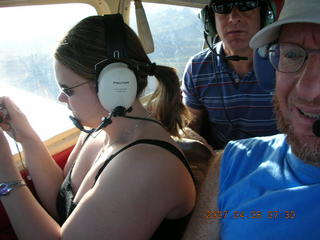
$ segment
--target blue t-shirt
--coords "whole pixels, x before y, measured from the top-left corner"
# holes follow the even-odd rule
[[[220,219],[221,239],[225,240],[244,239],[275,240],[282,239],[299,240],[303,239],[314,240],[320,240],[320,229],[319,225],[320,215],[320,167],[307,164],[295,156],[286,142],[286,135],[280,134],[273,136],[248,139],[230,142],[225,149],[222,160],[220,180],[220,190],[218,200],[219,209],[226,214]]]
[[[278,133],[273,109],[272,99],[273,94],[265,91],[259,86],[253,71],[247,73],[245,76],[241,77],[229,67],[227,63],[219,57],[215,57],[210,50],[206,50],[189,59],[184,75],[184,80],[182,84],[182,88],[183,100],[186,105],[194,109],[207,111],[210,128],[205,131],[210,135],[207,139],[209,143],[216,149],[222,149],[228,141],[233,140],[257,136],[263,136],[272,135]],[[223,54],[222,42],[215,45],[215,49],[221,54]]]

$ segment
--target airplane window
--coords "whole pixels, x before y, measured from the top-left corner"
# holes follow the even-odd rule
[[[181,81],[185,66],[189,58],[201,50],[203,45],[203,32],[200,19],[198,18],[199,8],[195,8],[152,3],[143,3],[143,4],[152,34],[154,42],[155,51],[148,55],[153,62],[174,67],[177,69],[178,75]],[[132,1],[130,9],[130,25],[137,33],[135,10],[134,4]],[[148,88],[145,93],[145,95],[155,90],[156,83],[156,79],[150,79]]]
[[[68,118],[69,113],[66,107],[57,101],[57,96],[59,92],[58,85],[55,83],[52,62],[52,54],[58,43],[58,42],[71,27],[84,17],[97,14],[95,9],[91,6],[87,4],[60,4],[56,5],[50,5],[0,8],[0,27],[1,31],[0,46],[0,96],[8,96],[12,98],[25,113],[32,125],[39,134],[42,139],[45,140],[74,126]]]

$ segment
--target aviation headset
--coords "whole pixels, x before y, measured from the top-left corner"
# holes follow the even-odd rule
[[[216,0],[211,0],[209,4],[204,7],[201,11],[199,15],[199,17],[203,25],[204,30],[204,34],[210,37],[215,38],[217,37],[217,29],[216,31],[214,12],[212,7],[214,3],[218,1]],[[258,0],[260,3],[261,11],[260,9],[261,23],[261,28],[275,21],[275,12],[272,5],[271,4],[270,0]]]
[[[275,87],[275,70],[273,66],[271,64],[269,60],[269,55],[268,51],[269,47],[272,44],[268,44],[268,45],[261,47],[257,49],[254,49],[253,58],[253,66],[255,74],[261,88],[269,92],[273,92]],[[283,6],[279,6],[281,10],[281,8]]]
[[[253,66],[255,74],[261,88],[269,92],[273,92],[275,87],[275,70],[273,66],[271,64],[269,60],[268,51],[269,45],[267,45],[260,48],[258,48],[254,50],[253,59]]]
[[[111,113],[117,108],[123,109],[117,114],[124,114],[132,106],[137,94],[137,84],[139,65],[135,62],[128,59],[126,40],[124,37],[124,23],[121,14],[103,15],[105,30],[105,40],[107,44],[107,58],[95,65],[96,75],[96,88],[99,101],[106,110]]]
[[[95,128],[88,130],[83,127],[79,120],[72,116],[70,118],[76,127],[85,132],[90,134],[103,128],[112,123],[111,117],[115,117],[120,116],[133,119],[138,119],[150,121],[157,123],[161,125],[161,123],[152,119],[130,116],[126,116],[126,112],[130,112],[132,109],[132,105],[137,96],[138,88],[137,84],[140,70],[144,71],[149,75],[154,75],[156,64],[154,63],[148,64],[138,62],[128,58],[127,49],[127,45],[124,33],[124,22],[121,14],[113,14],[111,15],[104,15],[103,17],[105,32],[105,38],[107,54],[107,58],[103,60],[95,65],[96,77],[96,89],[98,98],[102,106],[109,112],[109,116],[103,118],[99,126]]]

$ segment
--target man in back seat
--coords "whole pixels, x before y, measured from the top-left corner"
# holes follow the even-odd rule
[[[192,57],[186,67],[182,87],[184,102],[188,107],[193,116],[190,127],[200,134],[206,137],[209,144],[215,149],[223,149],[228,141],[250,137],[272,135],[278,133],[274,114],[272,108],[272,95],[259,86],[252,65],[252,50],[249,46],[249,41],[253,35],[268,23],[271,8],[269,0],[211,0],[209,5],[202,10],[202,20],[205,24],[205,33],[212,37],[218,37],[219,41],[209,48]]]
[[[261,62],[267,61],[270,70],[275,71],[276,77],[274,104],[279,128],[284,134],[233,141],[227,145],[221,159],[221,163],[213,165],[207,178],[197,206],[184,238],[188,240],[215,239],[259,240],[282,239],[299,240],[303,239],[314,240],[320,239],[320,229],[318,225],[320,213],[319,197],[320,189],[320,76],[319,72],[320,56],[320,7],[319,0],[286,0],[278,21],[258,32],[249,43],[255,50],[254,64],[259,68]],[[257,76],[260,81],[273,81],[262,75]]]

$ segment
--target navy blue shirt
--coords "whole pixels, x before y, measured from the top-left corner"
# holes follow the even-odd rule
[[[182,85],[183,97],[184,103],[189,107],[199,110],[205,110],[208,116],[209,124],[209,129],[204,129],[210,136],[208,142],[216,149],[220,149],[224,147],[228,141],[256,136],[263,136],[272,135],[278,133],[277,129],[272,100],[273,94],[262,89],[259,85],[253,71],[249,72],[244,76],[240,77],[237,73],[230,68],[225,60],[218,56],[213,56],[212,51],[207,49],[201,52],[190,59],[187,65],[184,75],[184,80]],[[220,54],[224,54],[221,41],[215,45],[215,50]]]

